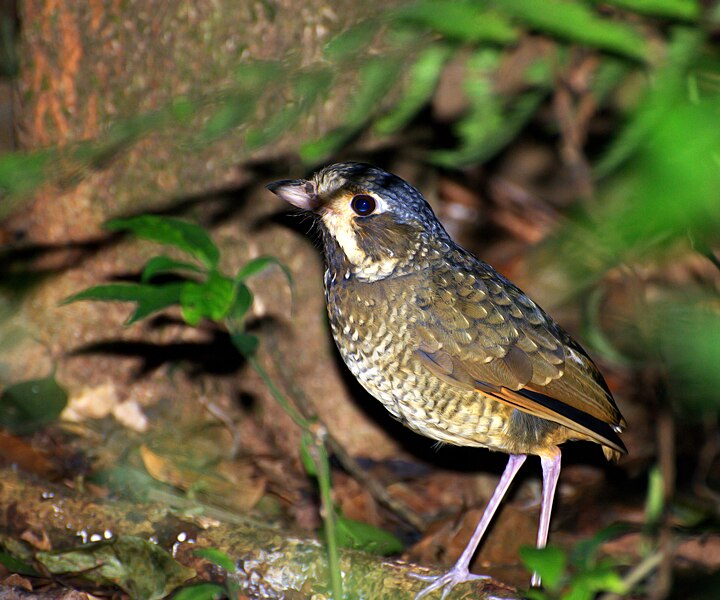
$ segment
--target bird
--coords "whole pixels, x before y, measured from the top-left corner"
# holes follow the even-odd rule
[[[617,460],[628,451],[618,435],[627,426],[601,373],[583,348],[517,286],[493,268],[454,242],[420,192],[404,180],[378,167],[360,162],[342,162],[324,167],[308,179],[280,180],[266,186],[276,196],[313,216],[321,232],[326,266],[324,285],[329,322],[340,356],[361,385],[406,427],[437,442],[509,453],[508,462],[471,538],[455,565],[442,576],[414,575],[430,583],[416,595],[416,600],[442,589],[442,599],[459,583],[488,577],[469,572],[470,563],[487,528],[520,467],[529,455],[540,457],[543,484],[537,542],[538,549],[546,546],[554,497],[561,466],[561,444],[572,439],[598,442],[607,460]],[[540,586],[540,578],[534,573],[531,584]]]

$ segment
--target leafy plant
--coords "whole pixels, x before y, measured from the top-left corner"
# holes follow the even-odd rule
[[[254,298],[246,283],[248,279],[273,266],[281,268],[292,286],[292,277],[287,268],[274,257],[264,256],[250,260],[232,276],[225,275],[219,268],[220,252],[206,231],[197,225],[180,219],[148,215],[112,220],[105,226],[112,231],[129,231],[139,238],[154,241],[171,247],[189,256],[181,260],[162,254],[150,258],[141,270],[140,282],[102,284],[84,290],[67,298],[64,303],[92,300],[135,303],[136,307],[124,326],[129,326],[159,311],[178,305],[185,323],[195,327],[203,318],[226,325],[234,345],[259,375],[274,398],[303,431],[301,454],[308,473],[317,479],[321,495],[324,536],[327,542],[331,582],[334,597],[342,598],[338,546],[345,546],[385,553],[398,552],[402,547],[401,542],[387,532],[340,516],[333,503],[329,460],[326,444],[327,432],[322,425],[304,417],[281,392],[254,355],[260,340],[245,329],[245,320]],[[209,598],[219,590],[210,586],[185,589],[180,597]],[[207,551],[205,557],[229,571],[232,564]],[[167,282],[168,274],[174,278]]]
[[[46,378],[30,380],[19,382],[5,388],[0,395],[0,425],[16,434],[25,434],[37,431],[57,419],[67,403],[67,394],[52,375]]]
[[[104,585],[117,585],[139,600],[154,600],[166,597],[168,593],[184,581],[194,576],[195,572],[177,562],[164,550],[154,543],[132,536],[118,536],[112,539],[91,543],[68,549],[36,553],[36,560],[51,574],[82,573],[85,578]]]
[[[0,195],[13,198],[24,196],[46,181],[62,181],[100,165],[147,134],[172,129],[179,144],[192,148],[204,147],[240,128],[246,153],[267,146],[292,131],[324,100],[350,89],[338,126],[318,139],[300,143],[300,155],[307,164],[321,162],[366,129],[382,136],[392,135],[416,117],[433,99],[439,82],[449,63],[462,64],[466,106],[452,123],[458,142],[451,148],[432,148],[429,157],[442,165],[455,168],[490,158],[504,148],[538,111],[571,60],[571,50],[578,46],[597,54],[597,68],[591,84],[601,109],[616,91],[639,74],[654,82],[662,68],[679,58],[672,52],[673,36],[696,32],[700,40],[691,56],[706,55],[706,32],[717,17],[710,8],[703,19],[701,3],[682,0],[613,0],[601,3],[578,0],[547,0],[541,3],[512,0],[418,0],[388,9],[330,38],[321,62],[300,66],[294,57],[279,61],[249,60],[238,66],[231,85],[173,99],[164,107],[115,122],[100,139],[26,153],[9,153],[0,158]],[[499,89],[499,74],[504,63],[525,41],[541,37],[547,50],[533,54],[512,89]],[[650,32],[659,18],[666,21],[659,36]],[[6,201],[0,213],[5,215],[18,204]],[[643,105],[638,94],[635,106]]]
[[[619,594],[626,594],[631,590],[620,574],[617,561],[597,557],[599,547],[603,542],[616,537],[622,528],[614,527],[601,531],[592,538],[582,542],[570,553],[556,547],[551,546],[541,549],[528,546],[521,548],[520,557],[526,567],[541,577],[543,588],[527,590],[524,595],[532,600],[591,600],[598,592],[611,592]]]

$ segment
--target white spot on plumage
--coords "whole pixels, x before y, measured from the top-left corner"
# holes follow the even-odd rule
[[[579,365],[584,366],[587,361],[572,348],[566,348],[566,357]]]

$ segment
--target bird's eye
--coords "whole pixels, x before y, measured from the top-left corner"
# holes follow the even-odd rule
[[[359,216],[367,216],[374,212],[376,208],[376,201],[372,196],[365,194],[359,194],[352,197],[351,206],[352,210]]]

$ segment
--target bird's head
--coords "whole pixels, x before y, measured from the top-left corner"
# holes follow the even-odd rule
[[[319,171],[310,179],[286,180],[275,182],[266,187],[292,205],[316,215],[323,231],[328,262],[338,267],[345,266],[358,278],[371,281],[381,279],[406,268],[417,254],[425,249],[429,240],[450,241],[426,200],[416,189],[400,178],[374,166],[361,163],[348,162],[331,165]]]

